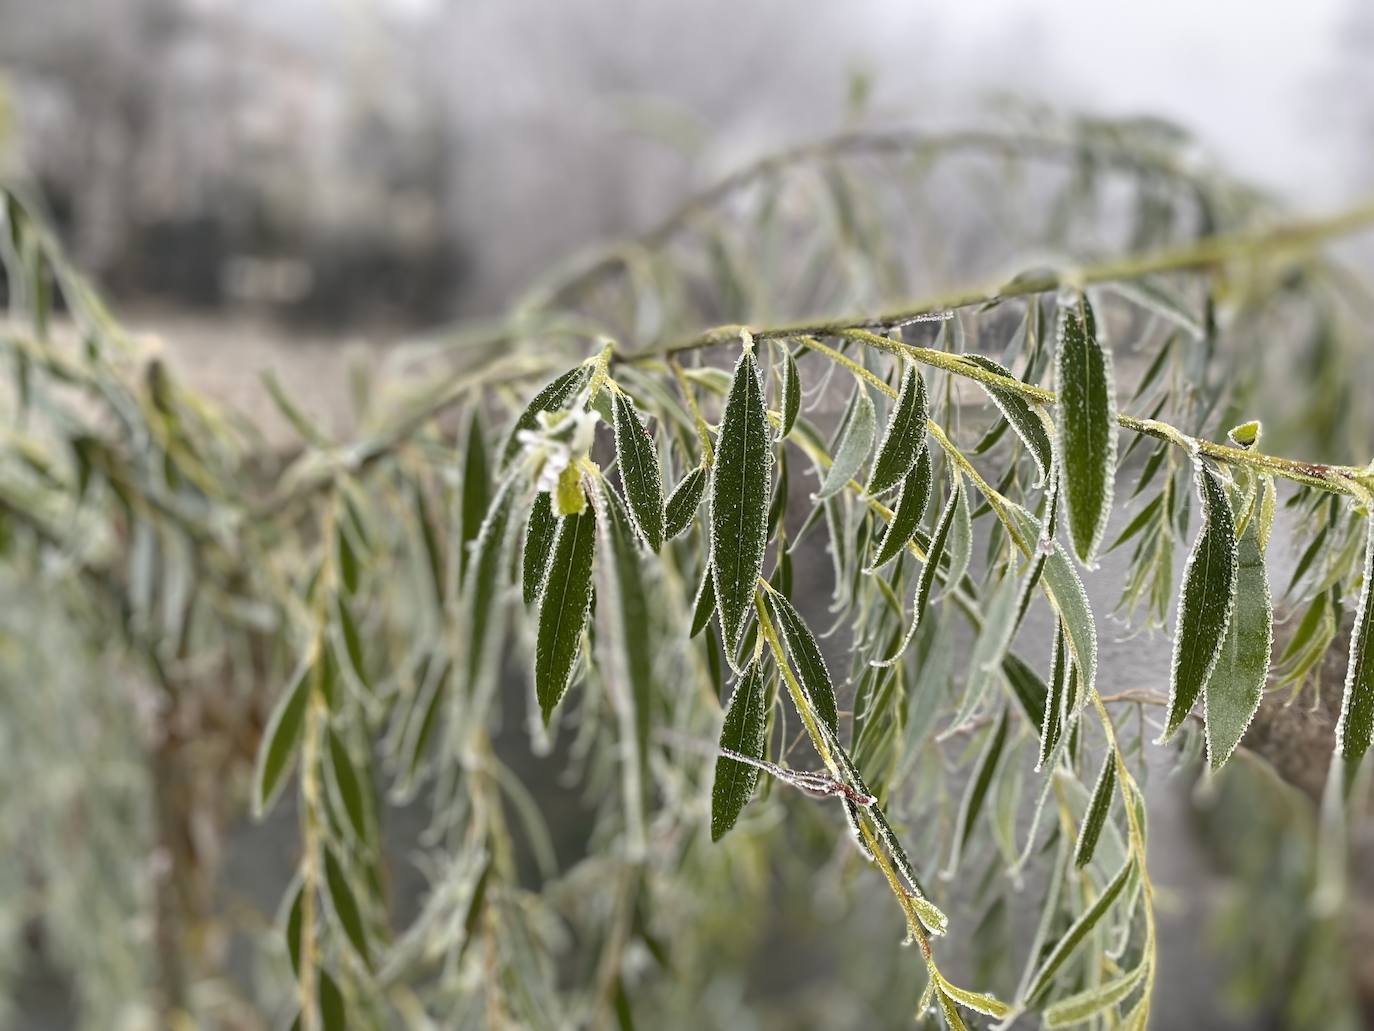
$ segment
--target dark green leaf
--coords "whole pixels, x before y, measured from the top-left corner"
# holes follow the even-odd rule
[[[1043,419],[1025,398],[1011,390],[979,383],[1023,442],[1035,463],[1043,482],[1052,464],[1053,448]],[[1010,370],[983,355],[975,354],[964,354],[963,359],[986,370],[1014,379]]]
[[[801,386],[795,359],[788,347],[784,346],[784,374],[782,388],[780,437],[789,436],[800,409],[801,395]]]
[[[1171,736],[1184,721],[1203,690],[1219,658],[1232,615],[1236,594],[1237,548],[1232,510],[1219,477],[1199,462],[1195,466],[1195,480],[1202,507],[1203,522],[1185,565],[1177,612],[1168,714],[1164,738]]]
[[[509,546],[511,521],[509,517],[517,478],[510,477],[494,499],[476,539],[464,586],[462,613],[464,642],[467,650],[467,690],[472,691],[476,685],[488,683],[495,674],[497,663],[494,644],[500,633],[500,590],[507,566],[507,550]]]
[[[331,728],[328,734],[330,765],[341,802],[356,839],[362,843],[371,840],[368,824],[367,805],[360,777],[343,742]]]
[[[694,602],[692,622],[689,636],[695,638],[704,630],[716,608],[712,570],[709,565],[705,571]]]
[[[662,479],[656,446],[652,436],[641,423],[632,401],[623,391],[617,391],[613,398],[614,432],[617,460],[632,520],[650,550],[657,552],[661,547],[664,534],[664,508]]]
[[[1371,592],[1374,588],[1374,512],[1367,517],[1365,558],[1363,568],[1363,581],[1350,646],[1350,655],[1340,718],[1337,728],[1337,750],[1348,763],[1357,763],[1369,748],[1374,727],[1374,606],[1371,602]]]
[[[675,488],[666,502],[664,539],[670,540],[681,534],[690,526],[704,494],[707,480],[706,467],[698,466],[685,475]]]
[[[759,662],[750,662],[740,676],[727,708],[720,738],[720,747],[757,759],[764,758],[766,717],[764,679]],[[760,771],[757,767],[722,755],[717,759],[712,793],[711,836],[713,841],[719,840],[735,823],[754,790]]]
[[[310,692],[310,682],[313,663],[303,662],[294,673],[291,683],[279,699],[269,720],[259,747],[255,771],[253,798],[255,816],[261,818],[271,807],[294,760],[300,741],[304,715]]]
[[[1219,769],[1234,751],[1260,704],[1269,671],[1273,637],[1273,609],[1261,540],[1262,530],[1260,518],[1251,517],[1246,526],[1238,545],[1235,606],[1217,663],[1204,689],[1207,750],[1211,769]]]
[[[838,712],[832,679],[816,639],[790,601],[780,593],[765,592],[765,599],[787,649],[794,670],[816,713],[833,732],[838,728]]]
[[[1043,723],[1049,690],[1037,673],[1015,654],[1009,653],[1002,658],[1002,669],[1016,697],[1032,726],[1038,729]]]
[[[746,348],[738,361],[718,432],[710,505],[713,584],[727,658],[733,666],[738,645],[746,625],[761,572],[765,548],[771,473],[767,416],[752,349]]]
[[[467,440],[461,491],[459,561],[460,574],[466,570],[469,559],[469,545],[476,537],[489,507],[491,498],[491,481],[486,450],[479,413],[474,409],[471,420]]]
[[[963,492],[962,474],[955,469],[949,497],[935,528],[913,599],[911,621],[903,638],[896,651],[885,659],[873,660],[873,665],[886,666],[895,663],[905,651],[919,626],[929,599],[931,588],[946,547],[951,525],[960,506]]]
[[[928,447],[921,447],[914,466],[904,483],[892,517],[877,547],[875,556],[868,567],[869,571],[877,570],[892,560],[909,544],[924,517],[932,486],[932,463]]]
[[[348,878],[332,849],[325,847],[324,852],[325,878],[329,896],[333,909],[346,936],[356,952],[366,965],[372,966],[365,923]]]
[[[512,427],[503,446],[499,468],[504,469],[518,452],[521,446],[516,436],[522,430],[532,430],[538,426],[539,412],[562,409],[584,384],[589,372],[588,366],[580,364],[547,384],[533,399]]]
[[[1110,515],[1116,463],[1117,434],[1115,397],[1110,355],[1098,342],[1093,312],[1086,298],[1080,296],[1072,303],[1060,308],[1056,370],[1058,398],[1058,448],[1070,537],[1079,559],[1087,565],[1093,563]]]
[[[1074,865],[1081,869],[1091,861],[1113,802],[1116,780],[1116,756],[1114,751],[1109,749],[1098,777],[1081,826],[1074,853]]]
[[[914,363],[905,362],[900,388],[864,492],[874,496],[883,495],[904,481],[916,463],[919,452],[925,448],[927,416],[927,397],[924,381]]]
[[[539,595],[558,526],[558,520],[553,511],[550,493],[541,491],[536,495],[529,517],[522,561],[522,595],[525,605],[532,605]]]
[[[566,692],[578,653],[591,602],[593,557],[595,536],[595,514],[590,504],[579,514],[564,517],[559,525],[540,601],[536,651],[535,676],[536,694],[546,725],[554,708]]]
[[[1004,749],[1009,721],[1009,710],[1004,706],[995,728],[990,735],[967,785],[960,808],[949,865],[950,875],[957,869],[963,849],[966,845],[985,802]]]

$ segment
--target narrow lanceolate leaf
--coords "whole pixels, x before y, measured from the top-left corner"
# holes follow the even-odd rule
[[[833,733],[838,729],[838,711],[832,679],[816,639],[795,608],[785,596],[770,591],[765,594],[765,600],[789,654],[793,667],[817,714]]]
[[[927,397],[924,381],[914,363],[906,362],[899,391],[865,489],[871,496],[882,496],[902,483],[915,465],[919,451],[926,445]]]
[[[1070,536],[1076,555],[1086,564],[1093,563],[1110,515],[1117,453],[1116,407],[1110,353],[1098,342],[1093,312],[1086,298],[1080,297],[1060,310],[1056,364],[1056,388],[1059,394],[1057,427],[1061,474],[1064,478],[1064,499]]]
[[[503,447],[498,468],[504,468],[518,452],[521,446],[517,438],[519,431],[537,428],[539,412],[562,409],[583,385],[589,373],[589,366],[579,365],[548,383],[532,400],[512,427]]]
[[[698,466],[692,470],[679,482],[666,502],[665,517],[664,540],[670,540],[678,536],[690,526],[704,494],[707,478],[705,466]]]
[[[946,593],[953,592],[967,571],[971,560],[973,544],[972,517],[972,506],[965,490],[962,472],[951,466],[950,471],[955,484],[954,496],[956,503],[950,528],[947,549],[949,561],[945,583]]]
[[[592,590],[592,564],[595,536],[595,514],[590,505],[580,514],[564,517],[558,529],[540,602],[535,665],[536,694],[545,724],[565,693],[574,667],[588,615]]]
[[[714,581],[711,569],[709,565],[705,572],[694,602],[692,620],[689,637],[694,638],[704,630],[716,608],[714,588]]]
[[[1261,518],[1251,517],[1238,544],[1235,606],[1217,663],[1204,689],[1204,702],[1207,752],[1212,770],[1220,768],[1231,755],[1259,707],[1269,670],[1273,638],[1273,610],[1262,542],[1264,532]]]
[[[947,876],[952,876],[957,869],[962,853],[985,803],[1004,749],[1009,721],[1009,709],[1004,707],[997,724],[979,757],[978,762],[965,790],[954,835]]]
[[[468,657],[466,689],[470,691],[490,681],[495,674],[496,663],[494,643],[502,626],[499,595],[505,574],[511,510],[516,478],[511,476],[500,489],[488,512],[474,544],[470,563],[464,582],[462,616],[465,643]]]
[[[304,714],[310,690],[310,677],[314,663],[307,661],[300,664],[293,674],[290,684],[279,699],[266,727],[258,752],[255,772],[253,798],[255,816],[260,818],[268,811],[275,800],[295,758],[300,741]]]
[[[720,738],[720,748],[761,760],[764,756],[766,717],[764,677],[759,662],[751,662],[740,677],[727,708]],[[760,773],[759,767],[722,755],[717,759],[712,791],[711,836],[713,841],[718,840],[732,828],[752,795]]]
[[[1371,602],[1371,592],[1374,581],[1374,514],[1368,518],[1366,549],[1363,570],[1363,581],[1350,646],[1350,655],[1340,718],[1337,727],[1337,749],[1340,755],[1350,763],[1357,762],[1369,748],[1374,730],[1374,606]]]
[[[799,413],[801,400],[801,386],[795,359],[788,347],[784,346],[784,372],[781,395],[781,418],[780,437],[785,437],[789,435]]]
[[[346,937],[364,963],[371,966],[371,956],[364,919],[348,878],[332,849],[326,848],[324,853],[326,886],[331,904]]]
[[[552,549],[558,523],[549,493],[540,491],[536,497],[529,517],[522,561],[522,596],[525,604],[530,605],[537,599],[542,588],[544,575]]]
[[[1055,975],[1069,957],[1110,909],[1130,880],[1134,865],[1134,859],[1127,861],[1090,907],[1082,914],[1056,944],[1039,968],[1026,995],[1027,1000],[1032,1000],[1041,995],[1050,985]]]
[[[1025,398],[1013,391],[984,384],[980,384],[1022,441],[1035,463],[1043,482],[1051,466],[1052,446],[1044,420]],[[965,354],[963,359],[986,370],[1014,379],[1009,369],[994,361],[979,354]]]
[[[1116,754],[1109,748],[1088,805],[1076,844],[1074,856],[1074,865],[1081,869],[1091,861],[1111,808],[1116,784]]]
[[[942,1014],[949,1031],[968,1031],[967,1026],[962,1017],[954,1000],[944,991],[940,990],[937,994]]]
[[[366,798],[361,779],[343,742],[334,731],[330,730],[328,734],[330,765],[339,797],[353,833],[358,841],[365,842],[370,840]]]
[[[761,572],[765,549],[771,468],[766,410],[753,351],[746,348],[737,363],[718,433],[710,503],[713,585],[727,657],[733,666]]]
[[[923,518],[928,503],[932,485],[932,463],[928,447],[921,447],[914,466],[908,474],[904,483],[891,519],[879,543],[872,561],[867,568],[871,571],[877,570],[895,558],[912,540]]]
[[[469,557],[469,545],[476,537],[489,506],[491,494],[491,481],[484,438],[479,414],[475,410],[471,419],[467,441],[461,492],[459,563],[460,572],[466,570]]]
[[[838,494],[859,472],[871,453],[876,433],[876,410],[866,390],[861,383],[856,389],[855,400],[840,438],[835,448],[834,459],[819,490],[815,496],[817,500],[824,500]]]
[[[1071,663],[1065,632],[1061,621],[1057,629],[1052,654],[1048,693],[1043,713],[1040,731],[1040,747],[1035,770],[1042,769],[1053,753],[1060,737],[1066,708],[1065,699]]]
[[[613,397],[615,443],[617,458],[630,515],[638,532],[651,550],[657,552],[661,547],[664,535],[664,507],[662,481],[656,446],[651,435],[642,424],[629,396],[618,390]]]
[[[1165,739],[1172,735],[1187,717],[1216,666],[1228,629],[1236,599],[1237,549],[1232,511],[1219,477],[1199,462],[1195,468],[1195,480],[1202,507],[1202,524],[1185,565],[1178,606],[1171,670],[1171,685]]]
[[[942,994],[947,996],[960,1006],[997,1019],[1005,1018],[1010,1012],[1011,1007],[990,994],[970,991],[959,987],[942,978],[939,988]]]
[[[920,575],[913,600],[911,621],[901,643],[893,654],[885,658],[871,660],[871,664],[877,666],[889,666],[896,662],[905,651],[919,626],[928,602],[934,579],[944,553],[956,512],[960,505],[963,491],[961,474],[956,471],[950,495],[938,521],[928,549],[925,564]]]
[[[1142,982],[1146,969],[1145,963],[1140,963],[1130,971],[1118,977],[1063,999],[1046,1008],[1043,1014],[1044,1026],[1053,1029],[1068,1027],[1085,1022],[1116,1006],[1128,998]]]

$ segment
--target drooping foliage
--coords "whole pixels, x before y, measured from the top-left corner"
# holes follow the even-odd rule
[[[1331,810],[1337,814],[1374,729],[1370,469],[1280,458],[1260,449],[1257,414],[1305,445],[1342,448],[1343,440],[1297,436],[1300,416],[1268,407],[1261,336],[1282,347],[1307,325],[1327,365],[1370,352],[1337,346],[1344,278],[1321,256],[1290,247],[1355,227],[1370,214],[1263,229],[1266,206],[1242,186],[1186,170],[1181,141],[1163,127],[1082,125],[932,136],[861,133],[765,159],[702,194],[649,234],[540,282],[505,321],[408,354],[427,374],[373,394],[353,437],[335,437],[279,387],[272,394],[301,439],[297,455],[274,469],[250,423],[179,380],[108,314],[17,189],[6,189],[0,239],[8,306],[0,347],[11,369],[0,487],[6,590],[44,594],[43,610],[91,660],[139,684],[151,728],[127,750],[143,759],[130,850],[158,851],[173,883],[203,868],[188,829],[237,808],[298,821],[300,860],[271,939],[281,958],[278,996],[305,1026],[605,1027],[690,1010],[704,1026],[731,1026],[744,1002],[726,990],[741,943],[762,932],[770,866],[799,863],[829,890],[842,869],[857,913],[885,897],[914,951],[854,916],[858,955],[889,1009],[956,1027],[1035,1012],[1049,1025],[1146,1026],[1160,968],[1141,773],[1153,731],[1226,768],[1269,688],[1304,683],[1354,610]],[[953,270],[920,266],[944,225],[925,200],[958,194],[960,161],[1031,184],[1047,201],[978,268],[1053,249],[1077,260],[974,289],[947,289]],[[151,969],[82,969],[88,1003],[144,991],[166,1014],[207,1005],[193,987],[215,963],[201,942],[210,904],[154,886],[120,910],[149,913],[158,957]],[[1174,662],[1151,691],[1117,689],[1082,572],[1118,581],[1120,618],[1172,630]],[[406,844],[428,884],[417,913],[397,911],[388,811],[419,798],[433,810],[426,834]],[[591,841],[553,841],[546,810],[521,779],[532,753],[571,783]],[[1003,914],[1034,863],[1039,921],[1007,945],[959,901]],[[1283,595],[1268,570],[1280,505],[1292,509],[1301,556]],[[942,935],[1017,961],[990,974],[942,968]],[[47,664],[26,650],[26,682],[4,677],[6,706],[33,713]],[[0,848],[50,872],[57,842],[45,832]],[[1299,615],[1271,670],[1277,596]],[[59,893],[91,891],[76,870],[51,874]],[[0,805],[16,811],[37,796],[0,783]],[[1108,190],[1131,197],[1123,219],[1096,204]],[[72,922],[57,927],[75,957],[80,936]],[[91,713],[111,704],[94,682]],[[697,1012],[708,991],[725,1009]]]

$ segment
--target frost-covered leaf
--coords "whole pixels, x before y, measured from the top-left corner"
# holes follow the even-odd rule
[[[540,601],[535,662],[535,682],[536,694],[545,724],[565,693],[575,664],[588,614],[592,591],[592,573],[596,516],[589,505],[581,514],[564,517],[558,528]]]
[[[643,425],[630,397],[622,391],[616,391],[613,398],[614,432],[617,460],[631,517],[639,533],[651,550],[657,552],[661,547],[664,536],[664,507],[662,479],[656,446],[652,436]]]
[[[1049,681],[1047,687],[1048,692],[1040,726],[1040,747],[1036,766],[1037,770],[1043,769],[1059,741],[1063,726],[1064,717],[1067,710],[1066,696],[1070,681],[1071,660],[1065,632],[1061,621],[1057,628],[1052,651]]]
[[[784,438],[790,434],[800,409],[801,397],[801,386],[795,359],[789,347],[784,346],[782,350],[784,355],[784,370],[781,394],[781,424],[779,436]]]
[[[872,451],[876,432],[876,410],[865,388],[861,382],[856,387],[854,400],[834,451],[833,461],[820,488],[815,496],[816,500],[825,500],[839,493],[859,472]]]
[[[912,468],[905,480],[891,519],[880,540],[868,570],[877,570],[895,558],[912,540],[924,517],[932,486],[932,463],[929,447],[922,447]]]
[[[1116,756],[1114,750],[1109,749],[1106,755],[1089,802],[1077,839],[1073,861],[1077,868],[1084,868],[1092,859],[1104,826],[1111,809],[1116,783]]]
[[[926,445],[927,397],[924,381],[914,363],[905,361],[900,388],[864,492],[874,496],[883,495],[904,481],[916,463],[918,454]]]
[[[929,600],[930,592],[950,534],[950,529],[960,505],[963,492],[962,476],[956,469],[953,476],[950,494],[930,541],[925,562],[913,597],[911,619],[906,632],[894,653],[882,659],[871,660],[873,665],[888,666],[896,662],[905,651],[919,626]]]
[[[833,732],[838,729],[838,712],[832,680],[816,639],[790,601],[780,593],[769,591],[765,593],[765,601],[777,626],[799,680],[817,714]]]
[[[1195,481],[1202,508],[1202,524],[1186,562],[1177,610],[1168,713],[1164,739],[1172,735],[1187,717],[1218,661],[1233,612],[1236,594],[1237,548],[1232,511],[1220,478],[1200,462],[1195,464]]]
[[[1000,673],[1003,659],[1015,631],[1014,613],[1020,598],[1020,583],[1008,572],[985,597],[982,626],[970,652],[964,697],[959,709],[951,724],[951,730],[964,726],[974,717]]]
[[[954,1000],[943,991],[939,989],[937,996],[948,1031],[968,1031],[967,1025],[964,1021]]]
[[[520,450],[521,444],[517,438],[520,431],[536,429],[539,412],[562,409],[585,383],[591,371],[588,366],[580,364],[556,378],[538,392],[512,426],[502,450],[499,468],[504,469]]]
[[[1363,579],[1350,646],[1350,653],[1340,718],[1336,730],[1337,751],[1349,763],[1358,762],[1369,748],[1374,730],[1374,606],[1371,602],[1371,593],[1374,589],[1374,514],[1370,514],[1367,519]]]
[[[550,495],[546,492],[539,492],[536,496],[530,513],[522,559],[522,595],[525,605],[531,605],[537,599],[542,588],[544,576],[558,526],[558,518],[554,515]]]
[[[767,416],[753,351],[746,347],[738,361],[720,425],[713,470],[710,509],[712,535],[711,560],[714,591],[727,658],[732,663],[747,621],[762,568],[765,547],[771,472]]]
[[[1219,769],[1231,755],[1260,705],[1269,670],[1273,639],[1273,609],[1262,544],[1262,519],[1252,517],[1246,525],[1238,543],[1235,605],[1217,663],[1204,688],[1204,704],[1208,758],[1212,769]]]
[[[697,466],[684,476],[674,489],[666,502],[664,540],[670,540],[681,534],[690,526],[704,494],[707,480],[707,473],[704,466]]]
[[[978,761],[965,789],[956,826],[948,869],[949,877],[957,870],[963,849],[966,845],[977,819],[981,812],[999,765],[1006,741],[1009,722],[1009,711],[1005,706],[979,757]]]
[[[956,487],[954,494],[956,502],[950,525],[947,547],[948,567],[945,578],[946,594],[955,590],[967,571],[971,562],[973,542],[971,499],[967,495],[962,472],[949,463],[949,471]]]
[[[331,729],[328,733],[328,741],[331,771],[340,802],[356,840],[366,842],[371,839],[368,816],[368,806],[361,778],[344,743],[337,733]]]
[[[1060,308],[1056,364],[1056,389],[1058,393],[1057,443],[1070,538],[1078,558],[1086,564],[1093,564],[1110,515],[1116,464],[1117,437],[1116,408],[1110,352],[1099,343],[1092,307],[1084,296]]]
[[[1093,903],[1071,926],[1059,940],[1039,967],[1026,994],[1027,1000],[1033,1000],[1042,995],[1050,985],[1055,975],[1067,960],[1110,909],[1130,880],[1135,864],[1132,858],[1126,862]]]
[[[467,434],[460,500],[460,517],[459,562],[460,573],[466,569],[470,557],[469,546],[476,537],[490,505],[491,495],[491,478],[483,432],[479,413],[474,409]]]
[[[495,642],[502,627],[499,597],[506,571],[511,527],[510,513],[516,488],[516,478],[512,476],[498,492],[490,507],[473,547],[470,564],[464,582],[460,621],[467,654],[467,691],[473,691],[490,683],[496,674]]]
[[[1002,670],[1029,722],[1038,730],[1043,724],[1049,692],[1047,686],[1035,671],[1016,655],[1009,652],[1002,660]]]
[[[960,1006],[997,1019],[1005,1018],[1011,1012],[1011,1007],[988,993],[973,992],[959,987],[941,977],[939,991]]]
[[[764,758],[766,721],[765,684],[760,662],[748,663],[738,681],[727,708],[720,738],[720,747],[757,759]],[[722,755],[717,759],[712,790],[711,835],[713,841],[718,840],[733,827],[745,805],[752,795],[761,770],[756,766]]]
[[[695,638],[704,630],[716,608],[714,588],[714,580],[711,567],[708,565],[694,601],[693,614],[689,637]]]
[[[1043,1015],[1046,1028],[1059,1028],[1068,1027],[1090,1020],[1118,1005],[1130,996],[1142,982],[1147,966],[1142,962],[1125,974],[1067,997],[1046,1008]]]
[[[1041,480],[1045,479],[1052,464],[1053,447],[1043,419],[1024,397],[1010,390],[981,383],[982,387],[1020,438],[1037,466]],[[986,370],[1014,379],[1009,369],[982,355],[976,354],[964,354],[963,359]]]
[[[290,684],[280,697],[267,724],[259,747],[255,769],[253,799],[255,817],[260,818],[269,811],[295,758],[300,741],[304,715],[310,691],[310,679],[313,663],[307,660],[301,662],[293,673]]]

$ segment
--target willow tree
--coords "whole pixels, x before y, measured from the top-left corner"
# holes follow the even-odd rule
[[[274,461],[251,422],[185,385],[118,324],[64,257],[23,188],[6,187],[1,243],[10,317],[0,342],[12,369],[0,477],[8,613],[0,808],[6,926],[36,906],[95,1026],[121,1008],[177,1026],[242,1008],[216,943],[249,926],[264,960],[252,1004],[307,1028],[651,1025],[732,1026],[749,1007],[747,956],[769,932],[773,870],[795,911],[843,900],[847,966],[820,989],[801,973],[769,1011],[833,1026],[855,1012],[964,1026],[1037,1014],[1048,1025],[1146,1026],[1160,971],[1142,772],[1151,749],[1220,772],[1233,758],[1266,691],[1309,683],[1329,645],[1348,633],[1349,668],[1323,813],[1323,893],[1339,892],[1344,814],[1360,797],[1374,717],[1372,467],[1278,457],[1260,436],[1343,452],[1369,423],[1359,381],[1370,354],[1358,285],[1318,244],[1374,221],[1369,208],[1318,221],[1284,220],[1260,194],[1196,163],[1189,143],[1165,125],[1081,123],[935,135],[856,133],[775,155],[726,177],[646,234],[556,268],[496,323],[451,331],[402,352],[362,393],[357,436],[337,439],[274,382],[271,394],[300,438],[289,461]],[[214,901],[214,848],[233,813],[289,807],[299,827],[298,867],[274,920],[254,922]],[[1119,551],[1119,619],[1172,633],[1172,663],[1152,690],[1120,690],[1080,573]],[[531,752],[576,785],[589,836],[581,855],[557,857],[542,804],[516,774]],[[1268,558],[1281,505],[1304,552],[1286,597],[1298,620],[1276,665]],[[390,883],[409,854],[429,882],[418,912],[398,912]],[[425,835],[399,842],[388,814],[418,798],[433,812]],[[148,948],[117,948],[134,916],[152,928]],[[950,286],[974,268],[988,285]]]

